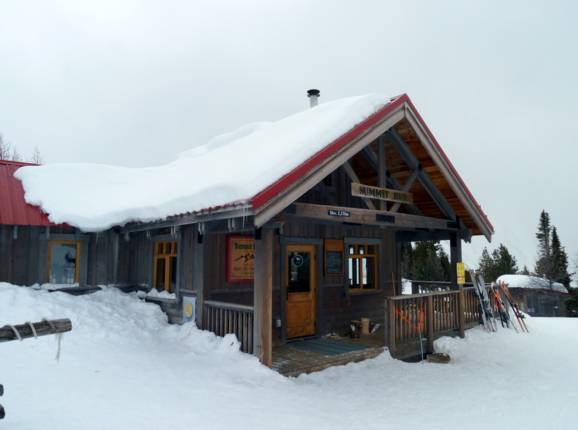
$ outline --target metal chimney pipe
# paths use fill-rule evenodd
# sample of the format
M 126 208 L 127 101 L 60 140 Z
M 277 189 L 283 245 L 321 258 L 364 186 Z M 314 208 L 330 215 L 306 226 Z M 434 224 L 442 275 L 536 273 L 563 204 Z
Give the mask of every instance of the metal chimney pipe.
M 307 91 L 307 95 L 309 99 L 311 108 L 317 106 L 318 104 L 318 99 L 320 95 L 320 91 L 317 89 L 310 89 Z

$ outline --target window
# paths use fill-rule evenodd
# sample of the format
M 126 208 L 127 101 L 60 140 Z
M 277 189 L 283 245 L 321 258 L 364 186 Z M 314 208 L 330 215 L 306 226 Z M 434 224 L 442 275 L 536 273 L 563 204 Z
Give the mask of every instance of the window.
M 73 284 L 79 282 L 80 268 L 80 242 L 72 240 L 51 240 L 49 243 L 48 255 L 49 269 L 49 282 L 55 284 Z
M 155 243 L 154 263 L 153 284 L 154 288 L 161 291 L 166 291 L 170 293 L 174 292 L 176 287 L 177 261 L 177 241 L 162 241 Z
M 378 288 L 378 245 L 366 244 L 347 244 L 348 270 L 348 283 L 350 291 L 374 290 Z
M 287 293 L 308 293 L 311 289 L 311 252 L 299 252 L 293 251 L 288 253 L 288 280 Z

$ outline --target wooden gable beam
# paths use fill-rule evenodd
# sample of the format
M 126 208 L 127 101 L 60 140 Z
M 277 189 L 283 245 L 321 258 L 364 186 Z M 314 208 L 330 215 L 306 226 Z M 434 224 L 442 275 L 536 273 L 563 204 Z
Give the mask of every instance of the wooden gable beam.
M 379 164 L 377 156 L 372 149 L 368 145 L 362 152 L 362 153 L 375 171 L 379 173 Z M 402 190 L 402 186 L 394 177 L 387 174 L 387 169 L 385 169 L 384 172 L 387 186 L 398 190 Z M 413 214 L 418 215 L 422 215 L 421 210 L 414 204 L 408 204 L 409 209 Z
M 355 172 L 349 161 L 343 164 L 343 166 L 344 170 L 352 182 L 358 183 L 362 183 L 361 182 L 359 178 Z M 368 208 L 371 209 L 375 210 L 376 208 L 371 199 L 367 198 L 362 198 L 362 199 Z
M 417 170 L 413 170 L 410 176 L 406 181 L 401 189 L 401 191 L 405 192 L 409 192 L 413 184 L 419 175 L 419 170 L 421 169 L 415 169 Z M 392 212 L 396 212 L 400 209 L 401 203 L 397 202 L 391 207 L 390 211 Z
M 446 217 L 455 220 L 456 216 L 454 211 L 443 195 L 435 185 L 427 173 L 420 168 L 419 162 L 405 141 L 401 137 L 393 127 L 385 133 L 385 139 L 395 147 L 410 169 L 418 171 L 418 178 L 419 180 L 435 203 Z

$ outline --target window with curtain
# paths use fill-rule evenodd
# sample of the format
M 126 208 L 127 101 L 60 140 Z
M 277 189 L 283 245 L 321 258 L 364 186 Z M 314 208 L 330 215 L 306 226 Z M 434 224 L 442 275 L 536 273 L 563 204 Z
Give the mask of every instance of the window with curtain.
M 378 274 L 378 264 L 379 246 L 374 244 L 348 244 L 347 249 L 348 273 L 348 284 L 350 291 L 376 290 L 379 285 Z

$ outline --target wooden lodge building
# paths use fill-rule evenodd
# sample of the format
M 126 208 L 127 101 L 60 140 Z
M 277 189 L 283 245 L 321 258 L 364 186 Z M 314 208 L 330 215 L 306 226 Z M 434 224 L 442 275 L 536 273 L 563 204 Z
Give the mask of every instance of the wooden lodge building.
M 450 240 L 452 268 L 461 260 L 461 242 L 479 234 L 491 240 L 493 227 L 407 95 L 396 97 L 299 164 L 244 201 L 172 216 L 153 222 L 132 222 L 98 232 L 86 232 L 67 224 L 54 225 L 39 208 L 25 203 L 23 184 L 13 176 L 22 163 L 0 161 L 0 281 L 23 285 L 46 283 L 89 285 L 147 286 L 175 294 L 159 300 L 174 323 L 194 318 L 198 326 L 219 334 L 236 333 L 245 351 L 252 352 L 264 363 L 271 366 L 273 347 L 297 339 L 347 332 L 352 321 L 364 318 L 388 326 L 389 345 L 404 338 L 402 323 L 405 317 L 394 305 L 386 306 L 386 299 L 401 295 L 400 245 L 406 241 Z M 455 312 L 446 328 L 464 331 L 464 324 Z M 309 91 L 310 100 L 316 104 L 318 91 Z M 464 304 L 455 300 L 455 308 L 464 314 Z

